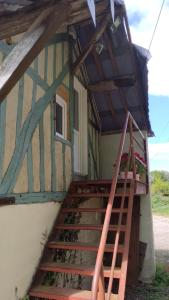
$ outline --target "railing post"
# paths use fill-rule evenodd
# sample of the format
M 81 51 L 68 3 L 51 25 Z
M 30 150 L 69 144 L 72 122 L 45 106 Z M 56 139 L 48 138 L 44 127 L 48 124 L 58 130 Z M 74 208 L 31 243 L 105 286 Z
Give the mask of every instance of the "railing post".
M 133 132 L 133 121 L 131 117 L 131 115 L 129 121 L 130 135 L 130 139 L 131 155 L 132 164 L 133 172 L 133 179 L 136 179 L 136 167 L 135 160 L 134 151 L 134 147 Z
M 98 296 L 98 300 L 105 300 L 105 294 L 104 279 L 104 272 L 103 265 L 102 263 L 101 272 L 100 270 L 99 285 Z
M 146 176 L 146 180 L 147 188 L 146 187 L 147 191 L 147 195 L 149 191 L 149 168 L 148 170 L 149 166 L 148 163 L 148 159 L 147 155 L 148 151 L 147 139 L 145 139 L 144 142 L 145 156 L 145 160 L 147 168 Z

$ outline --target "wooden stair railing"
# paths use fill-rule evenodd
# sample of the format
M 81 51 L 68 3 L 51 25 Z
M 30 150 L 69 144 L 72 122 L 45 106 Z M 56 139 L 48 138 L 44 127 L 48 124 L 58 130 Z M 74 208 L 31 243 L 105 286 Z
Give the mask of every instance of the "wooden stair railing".
M 146 140 L 144 136 L 140 130 L 137 124 L 130 113 L 128 111 L 121 138 L 117 160 L 116 160 L 114 176 L 113 176 L 110 194 L 106 211 L 104 223 L 102 232 L 96 261 L 95 270 L 92 286 L 92 300 L 100 300 L 100 288 L 102 295 L 102 299 L 109 300 L 111 299 L 112 288 L 113 284 L 114 274 L 116 264 L 117 254 L 119 244 L 120 234 L 122 223 L 122 211 L 124 208 L 124 203 L 126 195 L 127 181 L 127 176 L 129 169 L 129 165 L 131 162 L 133 173 L 133 180 L 131 180 L 129 192 L 129 207 L 127 217 L 127 227 L 125 239 L 125 247 L 122 260 L 122 267 L 119 285 L 118 294 L 118 300 L 124 300 L 126 283 L 127 270 L 130 238 L 132 217 L 133 200 L 135 191 L 136 169 L 135 161 L 134 144 L 135 141 L 141 150 L 142 146 L 136 137 L 134 137 L 133 130 L 133 126 L 138 131 L 141 136 L 143 140 L 144 147 L 143 148 L 143 152 L 146 157 L 147 153 L 145 148 Z M 99 282 L 102 277 L 102 265 L 105 247 L 110 224 L 111 213 L 114 201 L 118 178 L 120 169 L 121 159 L 124 150 L 124 146 L 126 138 L 127 132 L 129 126 L 129 134 L 130 142 L 128 160 L 125 173 L 124 189 L 121 204 L 121 209 L 119 217 L 115 240 L 114 250 L 113 255 L 111 268 L 108 286 L 108 291 L 106 297 L 104 289 L 100 286 Z
M 130 113 L 128 112 L 121 139 L 118 156 L 116 163 L 115 174 L 112 180 L 94 180 L 78 181 L 72 182 L 70 189 L 61 209 L 60 214 L 53 228 L 51 236 L 45 248 L 46 249 L 39 265 L 37 274 L 29 291 L 30 300 L 44 299 L 59 300 L 124 300 L 129 249 L 132 217 L 133 202 L 135 193 L 136 175 L 136 170 L 134 152 L 134 144 L 140 145 L 144 149 L 139 140 L 134 137 L 133 127 L 138 130 Z M 79 287 L 71 289 L 71 285 L 67 287 L 59 287 L 53 279 L 55 273 L 75 276 L 88 277 L 93 278 L 92 290 L 80 290 Z M 72 261 L 61 261 L 55 258 L 56 253 L 61 252 L 65 253 L 73 251 L 78 252 L 92 252 L 97 254 L 96 264 L 85 264 L 72 263 Z M 99 244 L 72 238 L 72 232 L 95 231 L 102 234 Z M 124 180 L 118 180 L 121 159 L 128 129 L 130 140 L 128 154 L 128 158 L 126 167 Z M 72 221 L 72 216 L 80 215 L 85 213 L 102 215 L 103 224 L 97 223 L 87 224 L 76 220 Z M 88 200 L 93 198 L 97 201 L 103 200 L 104 205 L 99 207 L 80 207 L 81 201 Z M 52 283 L 46 285 L 46 276 L 52 273 Z M 133 175 L 133 179 L 128 180 L 127 175 L 132 165 Z M 63 232 L 67 232 L 71 233 L 71 239 L 63 238 Z M 106 260 L 110 258 L 110 254 L 112 258 L 111 262 Z M 71 216 L 71 222 L 66 220 Z M 120 263 L 115 262 L 120 259 Z M 118 283 L 118 291 L 117 288 L 117 281 Z

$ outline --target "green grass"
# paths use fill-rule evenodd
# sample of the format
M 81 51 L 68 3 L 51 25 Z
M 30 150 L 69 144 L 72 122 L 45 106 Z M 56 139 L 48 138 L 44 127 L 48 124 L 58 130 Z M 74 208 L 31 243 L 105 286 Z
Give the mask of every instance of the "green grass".
M 158 266 L 157 264 L 156 274 L 152 284 L 155 287 L 163 288 L 167 287 L 168 289 L 169 285 L 169 271 L 168 273 L 165 269 L 165 266 L 163 264 L 159 264 Z
M 154 195 L 152 195 L 152 205 L 153 213 L 158 215 L 165 216 L 169 217 L 169 196 L 165 196 L 158 194 Z
M 142 283 L 138 284 L 136 287 L 132 287 L 128 290 L 127 288 L 127 295 L 126 300 L 169 300 L 169 273 L 165 270 L 165 266 L 161 264 L 162 265 L 157 265 L 156 274 L 152 284 L 146 284 Z

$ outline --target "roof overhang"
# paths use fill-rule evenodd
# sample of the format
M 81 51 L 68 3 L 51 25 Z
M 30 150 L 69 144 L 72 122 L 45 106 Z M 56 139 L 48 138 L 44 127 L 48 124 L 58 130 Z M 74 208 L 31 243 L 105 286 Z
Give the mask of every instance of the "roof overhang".
M 87 54 L 80 63 L 82 62 L 86 69 L 87 73 L 87 79 L 86 83 L 90 94 L 94 97 L 100 117 L 102 132 L 120 131 L 122 129 L 126 115 L 126 111 L 129 110 L 141 129 L 147 131 L 149 135 L 153 134 L 151 127 L 149 118 L 148 97 L 148 84 L 147 55 L 136 46 L 132 44 L 124 2 L 121 0 L 115 0 L 115 25 L 110 17 L 110 0 L 105 0 L 95 1 L 97 25 L 95 28 L 87 4 L 87 0 L 69 0 L 66 2 L 71 8 L 71 12 L 69 16 L 59 29 L 61 31 L 65 28 L 74 25 L 78 42 L 79 42 L 82 53 L 86 51 L 86 47 L 93 38 L 93 43 L 89 48 Z M 65 0 L 0 0 L 0 39 L 6 39 L 23 32 L 27 31 L 39 15 L 48 8 L 53 7 L 57 10 L 58 6 Z M 97 37 L 96 33 L 106 18 L 108 18 L 107 24 Z

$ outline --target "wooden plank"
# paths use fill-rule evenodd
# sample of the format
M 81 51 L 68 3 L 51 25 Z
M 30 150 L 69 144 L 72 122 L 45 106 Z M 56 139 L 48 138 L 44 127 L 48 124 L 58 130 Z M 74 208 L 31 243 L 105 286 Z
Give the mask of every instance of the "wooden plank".
M 101 92 L 108 91 L 117 90 L 118 88 L 118 87 L 114 81 L 113 80 L 110 80 L 106 81 L 101 81 L 97 83 L 89 85 L 87 88 L 91 91 L 96 92 Z
M 0 68 L 0 102 L 2 102 L 5 97 L 10 91 L 23 74 L 34 59 L 39 53 L 42 49 L 48 40 L 54 35 L 56 31 L 67 19 L 69 15 L 70 9 L 68 5 L 62 4 L 57 5 L 57 10 L 53 10 L 52 14 L 50 9 L 46 12 L 41 15 L 40 16 L 26 33 L 19 43 L 15 47 L 7 57 L 4 61 Z
M 84 276 L 93 276 L 94 272 L 94 266 L 88 266 L 76 264 L 62 263 L 52 262 L 48 261 L 50 262 L 45 262 L 40 264 L 40 267 L 39 267 L 41 271 L 54 272 L 56 273 L 57 272 L 73 274 L 78 274 Z M 109 277 L 110 267 L 104 267 L 104 277 Z M 115 278 L 119 278 L 120 276 L 120 270 L 121 269 L 117 268 L 115 270 Z
M 139 242 L 140 222 L 140 197 L 136 197 L 134 198 L 133 207 L 132 221 L 131 232 L 130 245 L 129 260 L 128 265 L 127 280 L 127 284 L 131 285 L 132 284 L 136 284 L 140 270 L 139 269 Z
M 96 243 L 92 244 L 93 243 L 88 243 L 70 242 L 62 242 L 58 241 L 60 242 L 49 242 L 47 246 L 48 248 L 53 249 L 62 249 L 68 250 L 66 249 L 73 250 L 90 251 L 97 252 L 98 250 L 98 246 L 100 246 Z M 112 253 L 114 250 L 114 245 L 110 244 L 106 244 L 105 248 L 105 252 Z M 123 247 L 121 244 L 118 249 L 119 254 L 120 253 L 123 253 Z
M 36 297 L 44 299 L 59 300 L 67 300 L 65 299 L 72 300 L 91 300 L 91 292 L 86 290 L 76 290 L 64 288 L 60 288 L 52 286 L 45 286 L 41 285 L 33 288 L 30 290 L 29 295 L 32 297 Z M 117 300 L 117 297 L 119 296 L 111 294 L 110 300 Z
M 98 231 L 102 231 L 103 227 L 103 225 L 86 224 L 56 224 L 55 228 L 58 229 L 65 230 L 69 229 L 67 230 L 86 230 L 91 231 L 89 230 Z M 109 227 L 108 231 L 117 231 L 117 226 L 115 225 L 109 225 Z M 126 227 L 125 225 L 121 225 L 120 230 L 121 231 L 126 231 Z
M 106 76 L 105 78 L 105 73 L 101 64 L 99 63 L 98 56 L 94 50 L 94 48 L 92 52 L 92 53 L 95 65 L 96 65 L 96 68 L 100 78 L 103 80 L 105 80 Z M 117 117 L 115 111 L 112 101 L 112 99 L 111 92 L 106 92 L 106 99 L 107 105 L 111 113 L 112 117 L 112 120 L 114 124 L 114 118 L 116 118 Z
M 110 16 L 106 16 L 108 17 L 104 17 L 104 19 L 101 23 L 101 24 L 96 31 L 95 31 L 88 44 L 83 51 L 77 60 L 73 65 L 72 69 L 73 73 L 76 73 L 83 62 L 84 62 L 86 58 L 89 54 L 98 40 L 100 39 L 106 28 L 110 20 Z
M 80 213 L 78 212 L 83 213 L 104 213 L 106 212 L 106 208 L 63 208 L 60 213 L 62 214 L 71 213 Z M 119 210 L 121 209 L 119 208 L 113 208 L 111 212 L 116 214 L 121 212 L 120 211 L 123 213 L 127 213 L 128 211 L 128 209 Z
M 43 11 L 48 8 L 53 6 L 53 1 L 50 0 L 48 1 L 45 0 L 45 5 L 44 3 L 40 5 L 40 7 L 35 6 L 37 1 L 38 0 L 34 1 L 34 8 L 30 10 L 30 8 L 28 11 L 23 8 L 22 10 L 18 11 L 14 11 L 11 13 L 1 15 L 0 22 L 0 39 L 6 39 L 11 37 L 12 36 L 25 32 L 29 27 L 42 12 Z M 79 23 L 83 22 L 82 25 L 85 25 L 85 19 L 89 25 L 92 21 L 89 10 L 88 11 L 87 5 L 79 6 L 74 8 L 74 3 L 77 1 L 71 0 L 73 1 L 69 1 L 69 2 L 72 7 L 72 12 L 70 18 L 68 19 L 68 23 L 71 24 Z M 107 1 L 99 1 L 99 3 L 97 3 L 96 8 L 97 20 L 102 16 L 106 13 L 107 9 Z M 64 29 L 64 22 L 61 29 Z M 57 1 L 59 6 L 61 1 Z M 84 0 L 85 4 L 86 0 Z
M 129 87 L 134 85 L 136 80 L 134 75 L 126 75 L 124 76 L 115 76 L 115 77 L 108 80 L 105 80 L 94 83 L 88 86 L 88 88 L 89 90 L 98 92 L 109 91 L 115 90 L 121 87 Z
M 2 196 L 4 197 L 0 197 L 0 206 L 11 205 L 11 204 L 15 204 L 15 197 L 6 197 Z

